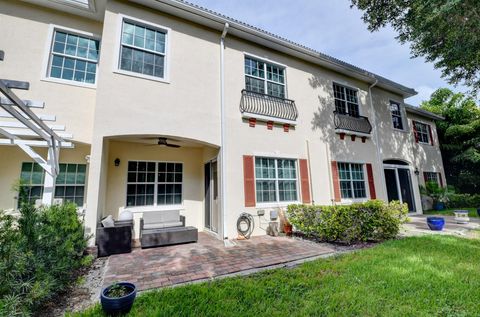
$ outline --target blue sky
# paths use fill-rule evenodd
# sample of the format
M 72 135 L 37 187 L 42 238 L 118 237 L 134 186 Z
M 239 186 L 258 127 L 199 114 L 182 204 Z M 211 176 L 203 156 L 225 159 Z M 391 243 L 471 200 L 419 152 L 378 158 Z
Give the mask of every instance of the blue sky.
M 271 32 L 358 66 L 375 73 L 417 90 L 419 94 L 406 100 L 413 105 L 417 105 L 423 100 L 429 99 L 430 94 L 439 87 L 450 87 L 442 77 L 440 70 L 434 69 L 433 64 L 425 62 L 423 58 L 410 59 L 410 51 L 408 45 L 400 45 L 395 38 L 396 34 L 392 29 L 386 28 L 371 34 L 361 19 L 361 12 L 356 9 L 350 9 L 350 0 L 188 0 L 196 4 Z

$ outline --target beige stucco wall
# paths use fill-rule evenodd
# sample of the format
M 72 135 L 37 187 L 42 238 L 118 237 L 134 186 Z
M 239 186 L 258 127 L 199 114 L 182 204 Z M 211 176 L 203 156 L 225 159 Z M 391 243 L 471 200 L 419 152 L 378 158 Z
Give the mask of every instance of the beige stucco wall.
M 31 91 L 19 93 L 22 97 L 45 100 L 48 106 L 36 113 L 57 114 L 57 123 L 67 125 L 67 132 L 74 133 L 74 139 L 91 145 L 91 158 L 87 204 L 87 229 L 94 228 L 99 217 L 111 213 L 115 215 L 125 202 L 127 160 L 172 160 L 185 161 L 185 211 L 188 224 L 203 229 L 203 162 L 216 158 L 220 144 L 220 33 L 178 18 L 148 9 L 129 2 L 112 0 L 108 2 L 103 24 L 29 5 L 11 1 L 0 3 L 0 18 L 2 29 L 0 43 L 5 43 L 6 61 L 0 63 L 2 76 L 31 81 Z M 414 144 L 410 119 L 405 132 L 395 131 L 392 126 L 388 100 L 403 102 L 403 97 L 376 87 L 372 88 L 373 110 L 368 93 L 370 83 L 362 82 L 306 62 L 227 35 L 225 46 L 226 166 L 227 175 L 226 192 L 226 237 L 236 237 L 236 221 L 239 214 L 246 211 L 255 214 L 260 209 L 269 210 L 276 207 L 286 207 L 281 204 L 244 208 L 243 155 L 265 156 L 298 159 L 309 159 L 312 198 L 316 204 L 332 204 L 333 193 L 330 161 L 372 163 L 377 198 L 386 199 L 382 161 L 386 159 L 399 159 L 410 163 L 412 169 L 442 171 L 443 167 L 437 141 L 433 146 Z M 287 98 L 295 100 L 299 113 L 297 124 L 287 134 L 279 124 L 269 131 L 264 123 L 258 122 L 254 129 L 242 117 L 239 109 L 241 90 L 245 88 L 244 67 L 245 52 L 286 66 Z M 93 89 L 41 81 L 50 22 L 102 35 L 97 87 Z M 169 28 L 167 62 L 169 73 L 168 83 L 116 73 L 121 15 Z M 342 141 L 335 132 L 333 112 L 335 108 L 332 87 L 334 81 L 358 89 L 361 116 L 367 116 L 372 124 L 377 123 L 370 138 L 363 144 L 359 138 L 353 143 L 348 136 Z M 146 148 L 142 145 L 117 140 L 123 136 L 168 136 L 197 141 L 199 148 L 166 149 L 161 151 Z M 413 177 L 413 187 L 419 204 L 417 180 Z M 124 163 L 119 167 L 113 167 L 113 160 L 118 157 Z M 265 234 L 264 230 L 258 226 L 254 234 Z M 9 199 L 2 190 L 0 202 Z M 0 171 L 4 188 L 3 178 L 10 179 Z M 15 158 L 13 165 L 21 158 Z
M 194 226 L 201 230 L 204 228 L 204 168 L 205 158 L 218 151 L 214 148 L 202 147 L 192 147 L 170 148 L 155 146 L 139 143 L 111 140 L 109 143 L 109 150 L 107 164 L 108 173 L 106 186 L 105 209 L 101 211 L 103 216 L 110 214 L 117 218 L 120 209 L 126 208 L 133 211 L 144 208 L 126 207 L 127 169 L 128 165 L 128 161 L 145 161 L 178 162 L 183 163 L 183 200 L 181 208 L 181 214 L 186 216 L 186 226 Z M 114 166 L 114 159 L 120 158 L 120 166 Z
M 72 133 L 75 141 L 86 143 L 91 143 L 96 90 L 95 89 L 63 84 L 42 80 L 45 75 L 45 66 L 48 62 L 49 46 L 48 40 L 51 35 L 51 24 L 96 34 L 101 34 L 102 28 L 101 23 L 32 5 L 18 1 L 0 1 L 0 21 L 1 25 L 0 40 L 0 49 L 5 50 L 5 60 L 0 63 L 0 69 L 1 77 L 7 79 L 26 81 L 30 82 L 30 91 L 14 91 L 22 98 L 43 101 L 47 104 L 44 109 L 34 109 L 34 113 L 56 115 L 56 124 L 66 125 L 66 133 Z
M 34 161 L 17 146 L 0 146 L 0 168 L 0 210 L 16 208 L 16 199 L 17 193 L 12 190 L 12 186 L 16 184 L 20 180 L 21 167 L 23 162 L 32 162 Z M 86 156 L 90 153 L 90 147 L 87 145 L 76 144 L 75 148 L 71 149 L 62 149 L 60 152 L 60 163 L 66 163 L 87 164 Z M 37 153 L 46 158 L 46 148 L 37 148 Z

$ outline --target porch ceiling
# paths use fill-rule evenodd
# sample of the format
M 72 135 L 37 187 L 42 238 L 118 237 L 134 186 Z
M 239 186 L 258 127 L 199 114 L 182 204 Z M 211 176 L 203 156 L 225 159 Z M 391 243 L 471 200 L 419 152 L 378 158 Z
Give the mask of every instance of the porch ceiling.
M 208 147 L 217 148 L 216 146 L 199 141 L 197 141 L 180 137 L 173 136 L 159 135 L 138 135 L 136 136 L 123 136 L 113 137 L 109 138 L 109 140 L 121 142 L 136 143 L 145 144 L 146 146 L 151 145 L 157 145 L 159 138 L 166 138 L 168 143 L 178 145 L 183 148 L 199 148 Z M 158 144 L 158 148 L 164 148 L 166 147 Z

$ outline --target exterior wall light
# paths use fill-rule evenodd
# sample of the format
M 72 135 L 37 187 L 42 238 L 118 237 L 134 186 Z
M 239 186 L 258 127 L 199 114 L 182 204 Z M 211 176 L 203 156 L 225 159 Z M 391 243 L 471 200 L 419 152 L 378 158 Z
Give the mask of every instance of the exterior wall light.
M 417 177 L 420 173 L 417 167 L 414 172 L 414 173 Z
M 115 166 L 118 167 L 120 164 L 120 159 L 118 158 L 117 157 L 114 161 Z

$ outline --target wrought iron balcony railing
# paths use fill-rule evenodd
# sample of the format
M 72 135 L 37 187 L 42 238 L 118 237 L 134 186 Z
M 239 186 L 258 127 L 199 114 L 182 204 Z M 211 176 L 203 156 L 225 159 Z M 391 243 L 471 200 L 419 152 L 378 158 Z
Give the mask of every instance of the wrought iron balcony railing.
M 340 113 L 334 110 L 334 124 L 336 129 L 338 129 L 367 134 L 371 134 L 372 127 L 367 117 L 363 116 L 353 116 L 346 114 Z
M 286 120 L 291 121 L 295 121 L 299 115 L 294 101 L 269 95 L 246 90 L 242 90 L 242 91 L 242 96 L 240 106 L 240 110 L 243 114 L 256 115 L 269 118 Z

